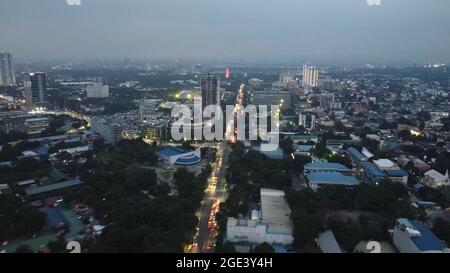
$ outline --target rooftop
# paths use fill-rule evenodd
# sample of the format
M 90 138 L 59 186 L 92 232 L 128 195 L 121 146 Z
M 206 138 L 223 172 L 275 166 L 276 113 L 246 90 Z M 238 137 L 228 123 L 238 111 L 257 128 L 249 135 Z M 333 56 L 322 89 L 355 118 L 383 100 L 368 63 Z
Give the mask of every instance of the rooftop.
M 292 234 L 293 230 L 293 224 L 290 218 L 291 211 L 287 202 L 284 197 L 284 192 L 279 190 L 263 188 L 262 187 L 260 191 L 261 195 L 261 199 L 262 221 L 267 224 L 268 228 L 268 233 L 285 234 Z
M 337 172 L 313 172 L 315 173 L 310 173 L 307 175 L 309 182 L 309 183 L 316 184 L 320 184 L 341 185 L 357 185 L 359 184 L 357 178 L 352 175 L 345 175 L 341 173 Z
M 431 251 L 442 250 L 446 248 L 445 244 L 432 233 L 431 230 L 419 222 L 415 220 L 410 220 L 403 218 L 397 219 L 398 224 L 403 224 L 409 230 L 411 234 L 410 239 L 417 247 L 421 251 Z
M 373 160 L 374 164 L 375 164 L 381 168 L 390 168 L 395 166 L 395 163 L 388 159 L 379 159 L 377 160 Z
M 352 156 L 356 157 L 359 161 L 363 161 L 367 160 L 367 157 L 360 152 L 355 148 L 354 147 L 349 147 L 347 150 Z
M 363 164 L 362 165 L 365 170 L 365 171 L 370 172 L 373 176 L 380 177 L 384 177 L 386 176 L 384 172 L 381 170 L 374 164 L 370 162 L 363 162 Z
M 323 169 L 341 171 L 351 171 L 347 167 L 339 163 L 330 163 L 320 162 L 316 162 L 314 163 L 308 163 L 305 165 L 305 169 Z
M 81 181 L 77 179 L 73 179 L 75 180 L 70 180 L 62 182 L 38 187 L 24 190 L 28 196 L 30 196 L 35 195 L 52 191 L 57 190 L 63 189 L 69 187 L 79 185 L 81 184 Z

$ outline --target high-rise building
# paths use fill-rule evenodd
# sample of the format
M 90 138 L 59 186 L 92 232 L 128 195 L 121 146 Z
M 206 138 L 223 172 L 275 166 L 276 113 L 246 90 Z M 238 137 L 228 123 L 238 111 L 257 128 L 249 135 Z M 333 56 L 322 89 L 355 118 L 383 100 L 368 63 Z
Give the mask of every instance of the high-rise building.
M 201 83 L 202 103 L 202 110 L 203 110 L 209 105 L 214 105 L 218 104 L 220 95 L 219 94 L 219 82 L 217 78 L 213 76 L 208 76 L 206 77 L 201 79 Z
M 12 54 L 5 52 L 0 52 L 0 86 L 7 86 L 16 85 L 16 81 L 14 65 L 13 58 Z
M 279 84 L 280 86 L 285 88 L 296 84 L 295 74 L 291 72 L 281 72 L 279 78 Z
M 230 78 L 230 70 L 228 64 L 226 67 L 225 78 L 228 79 Z
M 318 84 L 319 71 L 315 66 L 307 64 L 306 63 L 303 67 L 303 78 L 302 85 L 305 86 L 312 87 L 316 87 Z
M 316 114 L 314 113 L 309 112 L 299 113 L 299 126 L 303 126 L 306 130 L 313 130 L 315 129 L 316 119 Z
M 24 74 L 24 83 L 26 103 L 28 109 L 32 109 L 35 107 L 41 107 L 46 106 L 47 102 L 47 78 L 46 73 L 42 72 L 33 72 L 35 73 Z

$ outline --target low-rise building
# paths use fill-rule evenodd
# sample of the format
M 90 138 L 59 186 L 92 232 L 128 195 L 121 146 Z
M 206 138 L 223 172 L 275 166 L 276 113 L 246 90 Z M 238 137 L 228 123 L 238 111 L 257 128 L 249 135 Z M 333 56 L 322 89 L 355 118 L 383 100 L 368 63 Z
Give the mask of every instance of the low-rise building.
M 448 172 L 444 175 L 437 171 L 433 169 L 424 174 L 424 176 L 423 183 L 424 181 L 426 185 L 430 187 L 438 187 L 442 186 L 449 185 L 449 181 Z
M 198 163 L 201 159 L 201 152 L 200 148 L 193 150 L 187 150 L 182 148 L 176 147 L 165 147 L 157 152 L 158 157 L 168 164 L 173 165 L 177 164 L 180 165 L 189 165 Z
M 309 173 L 312 172 L 350 172 L 351 170 L 345 166 L 339 163 L 330 163 L 320 162 L 317 162 L 313 163 L 308 163 L 304 166 L 305 172 Z
M 377 184 L 386 178 L 386 174 L 381 170 L 374 164 L 370 162 L 362 162 L 361 166 L 363 170 L 363 176 L 368 182 Z
M 358 185 L 359 183 L 355 176 L 351 175 L 346 175 L 342 173 L 338 172 L 313 172 L 307 174 L 307 179 L 310 187 L 316 192 L 320 187 L 327 185 L 332 185 L 346 187 L 353 187 Z
M 450 249 L 448 249 L 444 243 L 434 235 L 432 231 L 424 225 L 415 220 L 409 220 L 404 218 L 400 218 L 396 220 L 395 228 L 393 232 L 393 242 L 397 249 L 402 253 L 441 253 L 443 252 L 450 253 Z
M 239 243 L 262 244 L 260 243 L 266 242 L 273 245 L 288 246 L 292 244 L 294 240 L 293 233 L 293 224 L 290 218 L 291 211 L 284 197 L 285 193 L 279 190 L 261 188 L 260 192 L 261 198 L 261 217 L 254 217 L 251 219 L 238 219 L 229 217 L 227 221 L 227 232 L 226 239 L 232 242 Z M 259 215 L 257 212 L 253 215 Z

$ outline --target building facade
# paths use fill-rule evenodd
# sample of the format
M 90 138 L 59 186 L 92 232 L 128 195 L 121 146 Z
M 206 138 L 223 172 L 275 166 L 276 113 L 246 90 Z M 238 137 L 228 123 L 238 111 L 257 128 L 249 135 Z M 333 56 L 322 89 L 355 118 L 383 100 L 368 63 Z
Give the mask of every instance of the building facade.
M 16 85 L 16 80 L 14 64 L 13 60 L 13 56 L 11 53 L 5 52 L 0 52 L 0 86 L 12 86 Z
M 306 63 L 303 67 L 303 76 L 302 85 L 305 87 L 316 87 L 318 84 L 319 71 L 315 66 L 307 64 Z
M 216 77 L 212 76 L 208 76 L 206 77 L 201 79 L 201 86 L 202 106 L 202 110 L 203 110 L 209 105 L 215 105 L 220 102 L 218 98 L 220 97 L 219 92 L 219 81 Z
M 36 107 L 45 107 L 47 104 L 47 77 L 46 73 L 42 72 L 35 72 L 33 73 L 25 74 L 24 81 L 25 94 L 27 109 L 31 110 Z

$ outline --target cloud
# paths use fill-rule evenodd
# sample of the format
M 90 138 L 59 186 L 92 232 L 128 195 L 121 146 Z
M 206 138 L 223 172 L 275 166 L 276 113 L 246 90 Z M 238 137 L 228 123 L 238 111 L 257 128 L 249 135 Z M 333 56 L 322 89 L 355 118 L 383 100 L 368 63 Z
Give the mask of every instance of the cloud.
M 371 6 L 378 6 L 382 5 L 382 0 L 366 0 L 368 5 Z
M 66 0 L 67 5 L 72 6 L 80 6 L 81 4 L 81 0 Z

